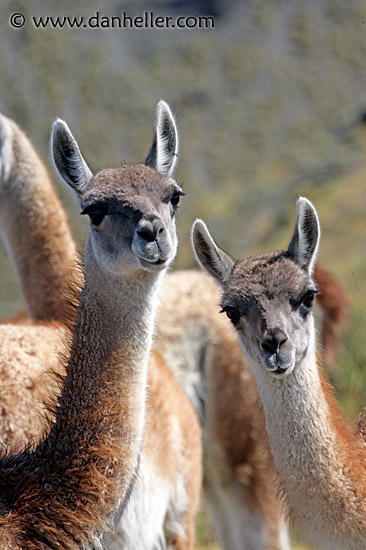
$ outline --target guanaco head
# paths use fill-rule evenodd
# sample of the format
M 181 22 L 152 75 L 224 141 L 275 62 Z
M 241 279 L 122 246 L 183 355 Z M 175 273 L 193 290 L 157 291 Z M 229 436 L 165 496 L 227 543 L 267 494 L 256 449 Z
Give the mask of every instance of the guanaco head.
M 282 377 L 290 374 L 298 363 L 304 359 L 311 343 L 314 343 L 314 324 L 312 316 L 313 299 L 318 289 L 312 277 L 320 236 L 320 228 L 317 214 L 312 204 L 306 198 L 299 198 L 297 205 L 297 215 L 294 233 L 286 251 L 266 254 L 235 261 L 214 242 L 205 224 L 197 219 L 192 230 L 193 248 L 199 263 L 219 284 L 223 290 L 222 309 L 235 326 L 244 349 L 252 361 L 260 368 L 264 368 L 271 376 Z
M 81 213 L 90 216 L 90 239 L 92 252 L 99 266 L 106 271 L 118 274 L 141 269 L 148 271 L 158 271 L 168 266 L 176 256 L 177 242 L 175 223 L 175 214 L 183 191 L 171 176 L 177 159 L 178 137 L 175 121 L 168 105 L 161 100 L 157 106 L 155 129 L 153 144 L 144 164 L 130 165 L 102 170 L 94 176 L 84 159 L 77 144 L 66 123 L 59 119 L 54 123 L 51 140 L 51 147 L 54 164 L 63 181 L 71 187 L 81 208 Z

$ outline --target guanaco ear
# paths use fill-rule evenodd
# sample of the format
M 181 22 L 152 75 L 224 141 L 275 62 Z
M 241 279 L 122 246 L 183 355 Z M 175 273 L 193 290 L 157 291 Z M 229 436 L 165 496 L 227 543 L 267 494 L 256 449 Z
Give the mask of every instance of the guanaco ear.
M 57 119 L 53 125 L 51 137 L 51 151 L 54 164 L 58 173 L 64 182 L 68 184 L 75 193 L 78 202 L 88 183 L 92 177 L 92 173 L 82 156 L 76 141 L 66 123 L 62 119 Z
M 0 180 L 7 181 L 10 175 L 12 167 L 14 160 L 13 145 L 14 141 L 14 126 L 12 123 L 12 121 L 0 113 Z
M 162 173 L 168 175 L 172 175 L 177 161 L 179 139 L 175 119 L 167 103 L 162 100 L 160 100 L 156 108 L 156 116 L 154 132 L 154 137 L 152 146 L 145 161 L 145 165 L 149 166 Z
M 288 254 L 293 257 L 296 262 L 312 276 L 314 268 L 320 240 L 320 226 L 317 213 L 311 202 L 303 197 L 299 197 L 297 204 L 297 213 L 294 233 L 287 250 Z
M 209 232 L 205 224 L 202 220 L 196 220 L 192 228 L 191 238 L 193 250 L 197 260 L 201 267 L 205 270 L 221 285 L 228 279 L 234 265 L 234 261 L 229 255 L 216 245 Z

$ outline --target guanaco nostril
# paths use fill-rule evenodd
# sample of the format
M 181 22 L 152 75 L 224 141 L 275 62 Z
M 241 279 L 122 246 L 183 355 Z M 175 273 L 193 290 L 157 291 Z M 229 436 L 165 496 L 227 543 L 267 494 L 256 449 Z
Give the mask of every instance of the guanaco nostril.
M 140 237 L 148 242 L 152 242 L 156 239 L 155 238 L 154 234 L 146 229 L 142 229 L 144 230 L 138 230 L 137 233 Z
M 152 223 L 155 233 L 158 236 L 156 237 L 160 237 L 164 234 L 165 230 L 165 226 L 162 220 L 158 218 L 155 218 Z
M 165 226 L 163 222 L 158 218 L 151 220 L 145 219 L 141 220 L 136 231 L 140 238 L 148 242 L 156 241 L 160 237 L 162 237 L 165 232 Z
M 287 337 L 283 338 L 279 343 L 279 347 L 281 347 L 286 343 L 287 339 Z
M 286 342 L 288 339 L 287 335 L 280 329 L 274 329 L 267 332 L 267 335 L 261 343 L 262 349 L 267 352 L 273 354 L 277 352 Z
M 261 342 L 261 346 L 263 350 L 269 353 L 273 354 L 277 351 L 278 347 L 278 344 L 276 340 L 270 339 L 272 340 L 269 340 Z

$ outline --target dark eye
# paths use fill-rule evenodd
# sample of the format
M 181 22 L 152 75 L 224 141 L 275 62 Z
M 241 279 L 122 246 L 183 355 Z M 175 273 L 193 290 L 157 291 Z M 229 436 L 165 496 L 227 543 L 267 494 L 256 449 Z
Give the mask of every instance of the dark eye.
M 94 226 L 96 226 L 100 225 L 104 218 L 107 214 L 107 210 L 103 207 L 89 206 L 82 211 L 81 214 L 85 215 L 86 214 L 89 216 L 91 221 Z
M 240 314 L 237 308 L 233 307 L 227 307 L 223 308 L 222 312 L 225 312 L 227 316 L 232 322 L 234 325 L 237 324 L 240 318 Z
M 309 290 L 303 297 L 301 301 L 301 303 L 305 308 L 310 309 L 311 309 L 312 306 L 314 301 L 315 294 L 316 292 L 312 290 Z
M 178 206 L 178 205 L 180 201 L 180 193 L 176 192 L 172 195 L 170 202 L 174 207 Z

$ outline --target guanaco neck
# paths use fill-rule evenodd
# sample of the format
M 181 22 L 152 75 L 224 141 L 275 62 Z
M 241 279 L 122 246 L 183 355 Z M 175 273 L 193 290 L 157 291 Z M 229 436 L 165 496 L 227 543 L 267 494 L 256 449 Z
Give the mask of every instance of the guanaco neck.
M 267 373 L 262 365 L 255 365 L 254 369 L 265 414 L 267 429 L 276 466 L 291 514 L 308 536 L 323 548 L 341 549 L 345 548 L 364 549 L 366 538 L 366 451 L 363 447 L 361 438 L 354 435 L 342 419 L 339 406 L 329 385 L 320 372 L 316 357 L 314 329 L 305 359 L 298 363 L 290 375 L 281 379 L 275 379 Z
M 51 525 L 55 506 L 54 501 L 67 502 L 67 508 L 76 514 L 71 521 L 72 531 L 82 530 L 84 517 L 93 518 L 102 533 L 104 525 L 113 523 L 113 516 L 126 500 L 136 471 L 143 438 L 148 355 L 151 345 L 156 303 L 155 297 L 163 276 L 162 272 L 155 274 L 139 271 L 130 276 L 122 278 L 100 272 L 88 251 L 91 245 L 87 243 L 85 287 L 81 294 L 77 311 L 70 355 L 66 367 L 66 374 L 56 413 L 56 419 L 48 435 L 33 452 L 3 460 L 0 464 L 0 484 L 4 494 L 9 495 L 5 502 L 10 509 L 24 500 L 26 510 L 33 506 L 34 483 L 42 498 L 42 508 L 47 509 L 44 500 L 51 499 L 50 519 Z M 32 477 L 29 495 L 18 481 L 27 475 Z M 19 464 L 18 478 L 13 474 Z M 9 461 L 14 467 L 8 473 Z M 10 486 L 7 477 L 14 480 Z
M 66 215 L 46 168 L 29 140 L 14 122 L 0 115 L 0 229 L 2 237 L 13 262 L 29 315 L 35 320 L 57 320 L 62 321 L 68 318 L 70 311 L 64 296 L 69 294 L 69 289 L 75 277 L 76 248 L 68 224 Z

